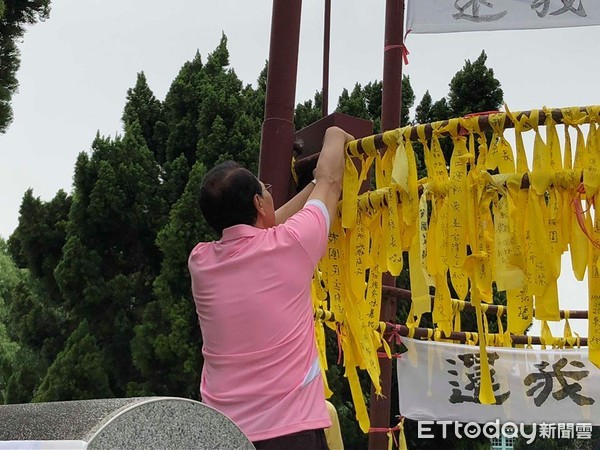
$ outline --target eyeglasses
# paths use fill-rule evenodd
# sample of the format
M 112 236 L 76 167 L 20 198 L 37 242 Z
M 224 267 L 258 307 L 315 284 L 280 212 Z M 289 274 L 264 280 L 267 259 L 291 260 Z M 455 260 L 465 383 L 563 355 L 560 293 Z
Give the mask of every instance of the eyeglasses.
M 260 192 L 268 191 L 271 195 L 272 193 L 272 185 L 268 183 L 265 183 L 264 186 L 263 190 Z

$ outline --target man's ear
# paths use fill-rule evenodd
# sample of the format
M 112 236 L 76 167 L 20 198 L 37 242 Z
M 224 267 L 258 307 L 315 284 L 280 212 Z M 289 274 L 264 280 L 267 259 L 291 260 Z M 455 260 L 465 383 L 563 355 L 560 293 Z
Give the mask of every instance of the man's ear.
M 257 215 L 264 216 L 266 213 L 263 204 L 263 198 L 259 194 L 255 194 L 253 200 L 254 205 L 257 211 Z

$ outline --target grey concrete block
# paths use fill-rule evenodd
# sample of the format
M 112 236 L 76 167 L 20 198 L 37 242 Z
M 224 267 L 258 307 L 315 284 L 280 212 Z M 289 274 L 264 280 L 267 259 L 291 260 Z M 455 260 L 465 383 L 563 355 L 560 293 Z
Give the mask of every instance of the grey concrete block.
M 149 397 L 145 398 L 110 399 L 13 405 L 0 406 L 0 441 L 85 441 L 89 450 L 110 449 L 194 449 L 253 450 L 254 446 L 234 423 L 223 414 L 199 402 L 187 399 L 166 397 Z

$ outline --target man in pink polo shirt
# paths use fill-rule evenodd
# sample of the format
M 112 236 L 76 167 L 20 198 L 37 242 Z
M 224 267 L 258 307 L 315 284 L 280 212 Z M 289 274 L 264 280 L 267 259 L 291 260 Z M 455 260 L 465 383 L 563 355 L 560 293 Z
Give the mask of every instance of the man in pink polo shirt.
M 203 338 L 204 363 L 200 388 L 202 401 L 229 416 L 259 449 L 327 449 L 323 429 L 331 425 L 325 401 L 315 342 L 310 283 L 317 263 L 326 250 L 329 225 L 336 211 L 342 183 L 345 144 L 354 138 L 337 127 L 327 129 L 312 183 L 275 212 L 270 188 L 238 164 L 230 161 L 217 166 L 207 173 L 201 186 L 200 205 L 207 222 L 222 237 L 218 241 L 198 244 L 191 252 L 188 263 L 192 281 L 192 289 Z

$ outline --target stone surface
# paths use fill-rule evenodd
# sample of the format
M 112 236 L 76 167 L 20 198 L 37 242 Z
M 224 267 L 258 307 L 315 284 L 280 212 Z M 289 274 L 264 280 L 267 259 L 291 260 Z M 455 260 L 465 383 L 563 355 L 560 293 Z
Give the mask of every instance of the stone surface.
M 0 440 L 81 440 L 87 442 L 90 450 L 119 448 L 120 449 L 197 449 L 250 450 L 254 448 L 248 439 L 231 420 L 217 411 L 199 402 L 180 398 L 159 397 L 112 399 L 13 405 L 0 406 Z

